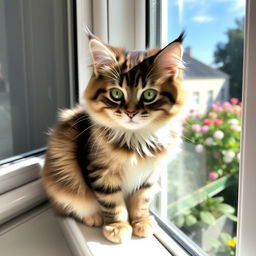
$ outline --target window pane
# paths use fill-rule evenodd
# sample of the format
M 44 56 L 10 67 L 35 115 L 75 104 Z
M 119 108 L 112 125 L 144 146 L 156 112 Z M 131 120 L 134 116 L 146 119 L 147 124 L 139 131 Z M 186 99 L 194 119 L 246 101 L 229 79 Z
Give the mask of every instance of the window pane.
M 188 102 L 190 110 L 184 122 L 183 144 L 181 152 L 174 161 L 170 162 L 166 173 L 162 173 L 161 191 L 157 196 L 153 208 L 165 221 L 173 223 L 210 255 L 235 255 L 236 241 L 236 227 L 238 178 L 240 151 L 241 113 L 243 52 L 245 1 L 229 0 L 225 1 L 189 0 L 168 0 L 168 37 L 170 42 L 179 36 L 181 31 L 186 27 L 186 37 L 184 41 L 184 59 L 185 67 L 184 84 L 190 96 Z
M 193 97 L 193 102 L 195 105 L 199 105 L 200 99 L 200 93 L 198 92 L 194 92 L 192 93 Z
M 6 158 L 33 150 L 45 146 L 48 128 L 54 124 L 56 117 L 56 112 L 58 108 L 68 107 L 70 105 L 69 92 L 69 85 L 67 31 L 67 13 L 65 1 L 37 0 L 14 1 L 0 0 L 0 121 L 0 160 Z

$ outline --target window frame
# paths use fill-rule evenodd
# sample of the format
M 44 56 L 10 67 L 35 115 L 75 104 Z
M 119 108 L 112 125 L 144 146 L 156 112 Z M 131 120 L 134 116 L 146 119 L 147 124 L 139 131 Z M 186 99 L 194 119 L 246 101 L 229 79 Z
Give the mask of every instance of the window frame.
M 256 87 L 255 88 L 256 80 L 255 68 L 256 64 L 256 18 L 255 14 L 256 10 L 256 1 L 252 0 L 246 0 L 246 11 L 244 55 L 243 93 L 242 103 L 243 115 L 242 127 L 241 146 L 241 159 L 240 166 L 238 206 L 238 231 L 237 236 L 238 240 L 237 251 L 237 256 L 254 256 L 256 251 L 255 236 L 256 225 L 255 216 L 256 206 L 254 203 L 256 193 L 255 178 L 256 180 L 255 165 L 256 139 L 255 133 L 256 113 L 255 103 Z

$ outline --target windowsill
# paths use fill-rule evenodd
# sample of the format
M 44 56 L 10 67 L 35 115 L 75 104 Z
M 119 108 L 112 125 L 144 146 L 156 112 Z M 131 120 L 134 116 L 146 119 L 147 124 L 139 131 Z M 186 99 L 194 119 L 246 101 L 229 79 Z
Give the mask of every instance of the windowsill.
M 190 255 L 168 234 L 163 229 L 158 226 L 155 233 L 152 237 L 141 239 L 134 237 L 129 241 L 123 244 L 113 244 L 105 239 L 100 228 L 91 228 L 77 222 L 73 219 L 69 218 L 58 218 L 58 221 L 61 227 L 70 247 L 75 255 L 80 256 L 89 255 L 93 256 L 110 255 L 119 255 L 127 252 L 132 255 L 141 255 L 141 252 L 150 255 L 163 255 L 186 256 Z M 46 195 L 43 189 L 39 175 L 43 160 L 43 156 L 33 158 L 29 158 L 23 161 L 23 163 L 14 163 L 10 165 L 0 177 L 0 183 L 9 182 L 5 189 L 5 193 L 1 194 L 0 199 L 1 204 L 0 209 L 1 216 L 0 223 L 3 223 L 17 216 L 22 213 L 26 212 L 46 200 Z
M 58 218 L 59 222 L 65 236 L 74 254 L 78 256 L 82 255 L 99 256 L 106 255 L 119 256 L 123 254 L 125 255 L 129 254 L 134 256 L 143 254 L 148 255 L 155 255 L 168 256 L 172 255 L 183 256 L 187 256 L 188 254 L 170 237 L 159 227 L 157 227 L 155 235 L 151 237 L 142 239 L 134 237 L 129 241 L 125 243 L 121 244 L 114 244 L 110 242 L 105 239 L 102 233 L 101 228 L 94 228 L 88 227 L 70 218 Z M 168 245 L 168 249 L 163 245 L 164 244 Z

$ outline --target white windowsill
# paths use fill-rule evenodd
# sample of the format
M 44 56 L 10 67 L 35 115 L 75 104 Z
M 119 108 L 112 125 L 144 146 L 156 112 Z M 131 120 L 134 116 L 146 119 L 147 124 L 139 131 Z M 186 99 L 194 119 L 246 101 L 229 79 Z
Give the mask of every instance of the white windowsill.
M 102 233 L 101 228 L 91 228 L 79 223 L 74 220 L 70 218 L 58 218 L 60 225 L 72 251 L 76 256 L 99 256 L 106 255 L 117 256 L 124 255 L 141 256 L 142 252 L 145 255 L 178 256 L 188 256 L 188 254 L 171 238 L 162 230 L 158 226 L 154 236 L 147 238 L 141 239 L 134 237 L 129 241 L 125 243 L 121 244 L 114 244 L 108 241 L 104 238 Z M 168 251 L 163 245 L 163 243 L 167 245 Z
M 14 162 L 6 164 L 0 166 L 0 195 L 6 192 L 23 185 L 39 178 L 40 176 L 40 172 L 44 163 L 44 159 L 45 155 L 41 154 L 42 155 L 29 157 L 24 159 L 20 159 Z
M 130 255 L 134 256 L 144 254 L 151 255 L 172 256 L 188 256 L 189 254 L 181 247 L 167 234 L 159 227 L 157 229 L 154 236 L 147 238 L 141 239 L 134 237 L 129 241 L 123 244 L 114 244 L 106 240 L 103 236 L 101 228 L 91 228 L 77 222 L 73 219 L 69 218 L 62 218 L 58 217 L 58 221 L 68 242 L 74 255 L 79 256 L 83 256 L 88 255 L 92 256 L 113 255 Z M 23 213 L 28 211 L 37 205 L 47 200 L 40 178 L 38 179 L 41 168 L 43 164 L 43 155 L 37 157 L 33 157 L 4 166 L 3 171 L 0 176 L 0 184 L 5 184 L 5 188 L 0 195 L 0 225 L 11 219 Z

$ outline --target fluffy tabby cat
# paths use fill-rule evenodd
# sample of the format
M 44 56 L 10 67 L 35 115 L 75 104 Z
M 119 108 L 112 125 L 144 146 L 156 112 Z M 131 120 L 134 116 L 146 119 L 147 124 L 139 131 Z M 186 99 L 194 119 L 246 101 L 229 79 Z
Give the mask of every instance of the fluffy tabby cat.
M 63 111 L 60 115 L 59 121 L 51 133 L 44 169 L 42 174 L 44 186 L 56 212 L 62 215 L 72 215 L 83 221 L 86 225 L 93 226 L 103 225 L 103 234 L 109 240 L 115 243 L 120 243 L 130 238 L 132 234 L 141 237 L 146 237 L 153 233 L 154 220 L 149 213 L 149 206 L 154 184 L 156 183 L 158 175 L 165 158 L 174 156 L 180 143 L 181 123 L 180 115 L 184 105 L 184 91 L 182 87 L 182 46 L 183 34 L 163 49 L 153 49 L 146 51 L 127 51 L 121 48 L 112 47 L 104 43 L 95 36 L 89 34 L 89 46 L 93 61 L 93 73 L 84 94 L 85 106 Z

